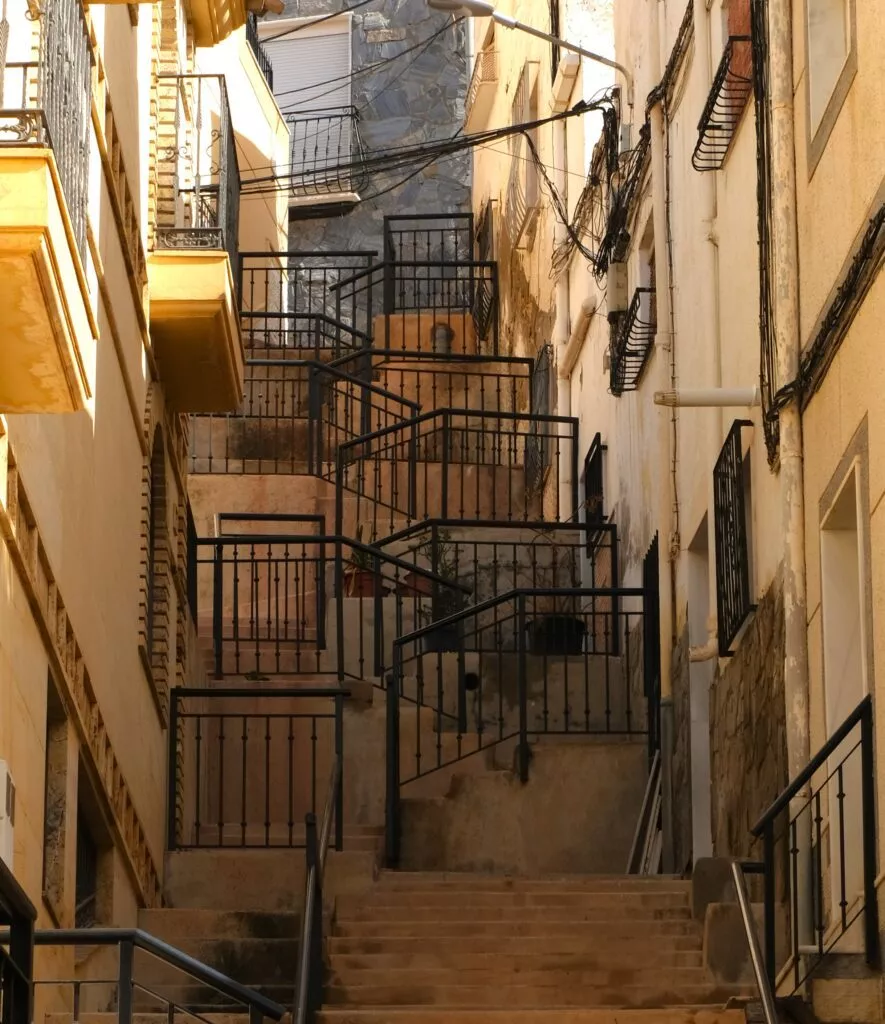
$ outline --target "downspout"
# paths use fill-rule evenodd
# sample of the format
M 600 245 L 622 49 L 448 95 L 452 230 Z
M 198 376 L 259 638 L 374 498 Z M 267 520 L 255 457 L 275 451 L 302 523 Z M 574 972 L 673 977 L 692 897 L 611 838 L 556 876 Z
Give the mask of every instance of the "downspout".
M 674 605 L 675 575 L 674 552 L 678 550 L 679 540 L 673 515 L 676 501 L 673 431 L 671 416 L 677 415 L 667 407 L 659 405 L 656 416 L 656 432 L 658 443 L 658 464 L 656 514 L 659 549 L 660 590 L 659 597 L 660 677 L 660 723 L 663 850 L 662 863 L 664 873 L 675 872 L 672 762 L 674 741 L 673 729 L 672 652 L 674 640 Z M 649 111 L 654 236 L 656 257 L 657 332 L 655 340 L 658 390 L 665 391 L 674 390 L 672 295 L 668 251 L 668 233 L 666 199 L 666 161 L 663 111 L 660 95 Z M 649 0 L 654 6 L 654 13 L 650 20 L 650 48 L 653 80 L 657 82 L 661 77 L 660 26 L 662 0 Z
M 569 373 L 564 370 L 570 334 L 570 288 L 569 269 L 564 267 L 554 281 L 555 315 L 551 338 L 555 356 L 556 380 L 556 414 L 562 416 L 571 416 L 571 386 Z M 567 108 L 581 62 L 576 54 L 568 53 L 562 56 L 553 86 L 551 104 L 553 113 L 561 113 Z M 553 122 L 553 179 L 556 190 L 562 198 L 567 209 L 567 171 L 566 118 Z M 560 517 L 569 520 L 577 516 L 577 509 L 573 509 L 572 453 L 566 445 L 559 457 L 559 501 Z M 566 241 L 567 229 L 558 216 L 554 217 L 553 250 Z
M 774 279 L 772 297 L 779 380 L 781 387 L 792 385 L 798 377 L 800 355 L 798 253 L 793 92 L 791 0 L 768 0 L 771 174 L 772 190 L 771 200 Z M 807 627 L 807 607 L 804 520 L 803 448 L 799 395 L 791 388 L 779 413 L 780 439 L 781 516 L 783 533 L 784 685 L 788 778 L 795 778 L 810 759 Z M 799 871 L 810 871 L 810 835 L 800 828 Z M 803 790 L 791 803 L 791 814 L 796 815 L 807 802 L 808 794 Z M 808 935 L 808 907 L 800 907 L 800 931 Z

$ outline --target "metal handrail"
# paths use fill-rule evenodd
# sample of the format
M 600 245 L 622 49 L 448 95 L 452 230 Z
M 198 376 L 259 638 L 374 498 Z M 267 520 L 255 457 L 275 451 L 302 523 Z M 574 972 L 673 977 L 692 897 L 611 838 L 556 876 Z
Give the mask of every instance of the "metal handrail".
M 314 917 L 318 914 L 321 922 L 322 903 L 317 904 L 317 900 L 322 900 L 322 882 L 336 794 L 339 784 L 341 769 L 340 759 L 336 757 L 333 764 L 326 800 L 315 850 L 311 855 L 310 840 L 308 847 L 308 863 L 305 882 L 305 892 L 295 1004 L 292 1015 L 294 1024 L 305 1024 L 308 1013 L 310 976 L 314 937 L 313 927 Z M 304 820 L 309 834 L 315 834 L 316 822 L 314 815 L 308 814 Z
M 454 354 L 428 350 L 405 350 L 367 346 L 365 350 L 357 350 L 338 357 L 325 365 L 333 368 L 353 360 L 370 355 L 374 357 L 390 357 L 398 361 L 411 362 L 435 361 L 460 364 L 469 364 L 486 365 L 493 363 L 527 367 L 530 375 L 535 364 L 533 358 L 491 354 L 487 355 L 464 353 Z
M 752 836 L 759 838 L 768 824 L 787 808 L 794 797 L 798 795 L 819 769 L 824 766 L 830 756 L 835 752 L 857 724 L 872 712 L 872 696 L 868 694 L 857 706 L 805 767 L 763 814 L 751 829 Z
M 343 321 L 324 313 L 314 312 L 296 312 L 281 310 L 243 309 L 240 312 L 240 319 L 258 319 L 307 320 L 326 324 L 338 330 L 343 330 L 364 342 L 364 346 L 368 347 L 372 340 L 369 334 Z M 362 350 L 357 348 L 357 352 Z
M 749 948 L 750 956 L 756 981 L 759 991 L 766 1024 L 778 1024 L 778 1019 L 774 995 L 770 983 L 754 922 L 742 864 L 738 861 L 732 861 L 731 868 L 738 902 Z
M 456 260 L 397 260 L 384 260 L 362 269 L 347 278 L 343 278 L 329 287 L 329 291 L 336 291 L 378 271 L 393 267 L 429 268 L 434 267 L 486 267 L 493 268 L 497 266 L 497 260 L 474 260 L 470 259 Z
M 140 929 L 107 928 L 37 930 L 34 935 L 34 945 L 39 946 L 118 946 L 129 945 L 144 951 L 187 974 L 192 978 L 213 988 L 218 992 L 276 1021 L 280 1020 L 286 1013 L 286 1008 L 258 992 L 235 981 L 217 970 L 147 932 Z M 8 941 L 8 932 L 0 932 L 0 943 Z
M 218 547 L 233 543 L 281 543 L 288 544 L 305 543 L 346 545 L 376 560 L 417 575 L 436 583 L 467 594 L 472 593 L 472 588 L 457 581 L 440 576 L 429 570 L 383 551 L 380 548 L 357 541 L 342 535 L 322 535 L 310 534 L 306 535 L 286 534 L 226 534 L 220 537 L 196 539 L 196 547 Z

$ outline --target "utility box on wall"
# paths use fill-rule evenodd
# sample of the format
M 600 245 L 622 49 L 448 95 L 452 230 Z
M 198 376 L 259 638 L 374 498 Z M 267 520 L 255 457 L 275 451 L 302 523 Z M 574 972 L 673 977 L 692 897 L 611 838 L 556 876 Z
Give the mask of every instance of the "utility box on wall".
M 16 792 L 14 782 L 5 761 L 0 760 L 0 857 L 10 870 L 13 870 L 14 846 L 15 802 Z

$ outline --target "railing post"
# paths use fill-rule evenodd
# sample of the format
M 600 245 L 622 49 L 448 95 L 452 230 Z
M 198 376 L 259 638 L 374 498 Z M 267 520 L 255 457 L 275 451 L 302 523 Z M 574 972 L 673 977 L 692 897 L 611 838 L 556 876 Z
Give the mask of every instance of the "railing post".
M 410 429 L 409 442 L 408 504 L 408 516 L 410 520 L 417 519 L 417 484 L 418 450 L 418 423 L 413 422 Z
M 518 756 L 519 780 L 524 783 L 528 782 L 529 763 L 527 712 L 527 675 L 525 595 L 519 594 L 517 598 L 517 628 L 518 674 L 519 725 Z
M 766 970 L 773 990 L 775 986 L 776 976 L 776 930 L 774 835 L 774 823 L 770 819 L 765 825 L 763 834 L 764 890 L 764 939 Z
M 443 450 L 441 464 L 441 515 L 443 519 L 448 519 L 448 478 L 450 439 L 450 414 L 447 410 L 443 415 Z
M 179 714 L 179 698 L 176 688 L 172 688 L 170 694 L 170 712 L 168 732 L 168 751 L 167 836 L 167 846 L 170 851 L 176 850 L 178 837 L 177 818 L 178 758 Z
M 307 442 L 308 456 L 308 475 L 320 476 L 319 453 L 321 443 L 318 438 L 320 434 L 319 421 L 319 412 L 315 384 L 317 377 L 313 367 L 308 367 L 307 371 L 308 379 L 308 438 Z
M 336 627 L 336 649 L 337 671 L 339 682 L 343 682 L 345 677 L 344 646 L 344 573 L 343 550 L 339 527 L 336 531 L 335 550 L 335 578 L 334 582 L 336 597 L 335 601 Z
M 305 817 L 306 868 L 309 878 L 312 873 L 314 879 L 310 926 L 310 946 L 307 959 L 308 966 L 307 993 L 307 1019 L 311 1020 L 321 1004 L 322 995 L 323 903 L 321 873 L 319 857 L 316 815 L 309 813 Z M 309 910 L 305 906 L 305 914 Z
M 223 585 L 224 551 L 222 542 L 218 541 L 214 546 L 213 617 L 213 642 L 215 678 L 219 679 L 223 678 Z
M 373 661 L 374 672 L 377 677 L 383 670 L 384 617 L 383 590 L 381 572 L 381 559 L 375 555 L 372 562 L 373 574 L 373 615 L 374 621 L 373 638 L 374 642 Z M 401 599 L 400 594 L 395 594 L 395 601 Z
M 402 669 L 402 648 L 395 643 L 393 657 L 393 670 L 387 683 L 386 696 L 386 793 L 385 842 L 386 866 L 391 869 L 397 866 L 399 858 L 399 699 Z
M 875 793 L 874 788 L 874 762 L 872 704 L 868 702 L 863 710 L 860 723 L 861 737 L 862 819 L 863 839 L 864 903 L 864 921 L 866 962 L 871 968 L 878 969 L 880 958 L 880 944 L 876 879 L 877 870 Z
M 578 456 L 579 436 L 579 422 L 573 421 L 571 425 L 571 436 L 570 441 L 572 450 L 570 462 L 571 470 L 571 510 L 568 518 L 571 519 L 578 514 L 579 504 L 579 460 Z M 613 580 L 612 585 L 617 585 Z
M 132 1024 L 133 1014 L 133 984 L 134 944 L 130 941 L 122 941 L 119 947 L 118 982 L 118 1010 L 117 1017 L 119 1024 Z
M 343 850 L 343 832 L 344 798 L 343 778 L 344 772 L 344 743 L 343 698 L 340 694 L 335 696 L 335 754 L 338 765 L 335 799 L 335 849 L 339 851 Z

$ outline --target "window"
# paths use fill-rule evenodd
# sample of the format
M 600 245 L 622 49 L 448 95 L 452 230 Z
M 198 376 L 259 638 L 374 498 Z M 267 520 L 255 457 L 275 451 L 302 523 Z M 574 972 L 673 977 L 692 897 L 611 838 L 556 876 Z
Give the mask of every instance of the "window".
M 50 675 L 47 681 L 47 711 L 45 765 L 43 861 L 43 895 L 57 924 L 64 920 L 66 843 L 68 812 L 68 724 L 63 705 Z
M 86 928 L 94 926 L 97 921 L 99 850 L 81 811 L 77 821 L 75 927 Z
M 605 524 L 606 520 L 604 512 L 604 488 L 603 453 L 608 449 L 601 442 L 601 435 L 597 432 L 584 459 L 584 520 L 587 527 L 586 542 L 587 555 L 591 558 L 600 534 L 597 528 Z
M 551 463 L 550 438 L 548 434 L 551 425 L 545 421 L 533 419 L 530 423 L 526 441 L 526 473 L 529 492 L 537 493 L 543 485 L 546 473 Z M 550 414 L 551 366 L 552 344 L 543 345 L 537 356 L 533 370 L 531 386 L 531 415 L 536 416 L 546 416 Z
M 351 91 L 351 18 L 344 16 L 313 26 L 297 20 L 275 21 L 260 25 L 259 36 L 273 67 L 274 94 L 290 131 L 292 190 L 294 198 L 314 197 L 355 189 L 355 171 L 350 166 L 354 151 L 360 151 Z M 297 27 L 297 33 L 280 35 Z
M 714 470 L 714 514 L 719 654 L 723 657 L 730 656 L 732 644 L 756 605 L 751 602 L 751 586 L 750 567 L 752 563 L 750 520 L 751 505 L 749 464 L 743 454 L 741 430 L 752 425 L 752 420 L 735 420 L 722 448 Z
M 805 0 L 805 14 L 807 33 L 808 67 L 808 114 L 812 136 L 820 126 L 846 65 L 851 48 L 851 13 L 849 0 Z
M 549 0 L 550 18 L 550 35 L 557 37 L 562 37 L 561 28 L 560 7 L 559 0 Z M 560 47 L 555 43 L 551 43 L 551 80 L 555 82 L 560 59 Z

